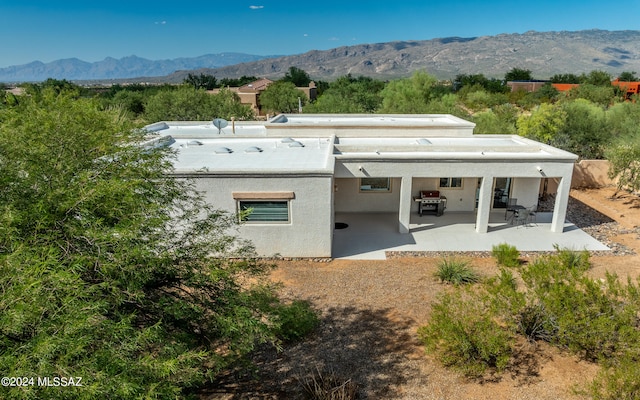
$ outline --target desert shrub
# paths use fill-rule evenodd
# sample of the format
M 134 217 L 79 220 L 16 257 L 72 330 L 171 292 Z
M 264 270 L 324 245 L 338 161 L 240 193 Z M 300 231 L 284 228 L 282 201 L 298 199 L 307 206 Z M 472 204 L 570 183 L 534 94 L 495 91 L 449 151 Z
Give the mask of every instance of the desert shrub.
M 428 351 L 433 352 L 440 362 L 456 369 L 470 377 L 480 377 L 490 370 L 499 372 L 505 369 L 511 357 L 514 337 L 497 323 L 495 314 L 487 303 L 479 295 L 459 290 L 452 293 L 445 294 L 434 304 L 431 319 L 428 325 L 421 327 L 418 331 L 419 336 Z
M 515 246 L 510 245 L 506 243 L 501 243 L 492 247 L 492 254 L 496 259 L 499 265 L 507 267 L 516 267 L 520 265 L 520 261 L 519 259 L 520 253 Z
M 445 258 L 438 263 L 435 275 L 442 282 L 448 282 L 456 285 L 463 284 L 475 283 L 479 281 L 479 277 L 477 273 L 470 268 L 468 261 L 452 258 Z
M 570 349 L 588 360 L 596 360 L 619 356 L 627 348 L 636 346 L 640 341 L 640 334 L 637 327 L 640 304 L 637 300 L 637 286 L 630 282 L 622 284 L 615 275 L 608 274 L 605 280 L 594 280 L 584 274 L 585 262 L 563 253 L 536 260 L 521 272 L 529 298 L 529 304 L 538 304 L 544 312 L 547 327 L 552 320 L 554 333 L 552 343 Z M 551 333 L 547 328 L 546 333 Z
M 508 366 L 515 335 L 521 335 L 532 341 L 542 340 L 569 350 L 587 360 L 604 363 L 606 367 L 591 386 L 585 388 L 594 399 L 636 399 L 640 390 L 640 291 L 640 285 L 630 279 L 623 283 L 616 275 L 607 273 L 604 279 L 594 279 L 586 274 L 589 267 L 589 253 L 558 248 L 556 253 L 538 258 L 517 270 L 502 267 L 499 274 L 486 280 L 483 285 L 464 289 L 459 287 L 444 294 L 434 306 L 430 324 L 419 329 L 419 337 L 429 351 L 433 352 L 443 364 L 459 370 L 469 376 L 482 376 L 488 368 L 500 372 Z M 515 277 L 515 272 L 521 276 L 521 281 Z
M 558 327 L 554 317 L 546 309 L 543 304 L 535 304 L 531 305 L 527 305 L 520 310 L 516 316 L 516 326 L 517 332 L 521 334 L 531 341 L 535 341 L 540 340 L 548 342 L 552 342 L 555 338 L 558 331 Z
M 307 399 L 314 400 L 350 400 L 358 398 L 358 389 L 357 384 L 350 379 L 343 379 L 333 372 L 326 372 L 319 369 L 310 377 L 302 380 L 302 388 Z
M 576 269 L 580 271 L 585 271 L 591 268 L 590 259 L 590 253 L 586 250 L 579 251 L 563 248 L 561 248 L 556 245 L 553 245 L 557 253 L 557 257 L 560 262 L 564 267 Z
M 594 400 L 634 400 L 640 398 L 640 362 L 636 359 L 632 357 L 624 357 L 614 367 L 613 365 L 600 371 L 596 378 L 589 387 L 589 393 Z
M 287 341 L 291 341 L 300 339 L 307 335 L 316 329 L 319 324 L 319 319 L 316 313 L 311 307 L 308 301 L 295 300 L 291 304 L 283 305 L 278 305 L 275 309 L 274 313 L 276 317 L 274 321 L 276 325 L 276 335 L 283 340 Z

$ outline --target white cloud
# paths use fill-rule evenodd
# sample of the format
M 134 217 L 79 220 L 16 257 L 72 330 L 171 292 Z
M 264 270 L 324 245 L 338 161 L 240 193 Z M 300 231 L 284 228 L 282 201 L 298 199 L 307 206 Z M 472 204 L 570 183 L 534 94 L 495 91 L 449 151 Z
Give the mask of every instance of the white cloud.
M 253 10 L 263 9 L 265 7 L 261 5 L 252 5 L 248 7 Z
M 331 37 L 327 40 L 332 41 L 338 41 L 341 39 L 337 37 Z
M 306 33 L 302 35 L 305 37 L 308 37 L 310 35 Z
M 157 25 L 166 25 L 167 23 L 167 21 L 159 21 L 158 23 L 158 21 L 154 23 Z

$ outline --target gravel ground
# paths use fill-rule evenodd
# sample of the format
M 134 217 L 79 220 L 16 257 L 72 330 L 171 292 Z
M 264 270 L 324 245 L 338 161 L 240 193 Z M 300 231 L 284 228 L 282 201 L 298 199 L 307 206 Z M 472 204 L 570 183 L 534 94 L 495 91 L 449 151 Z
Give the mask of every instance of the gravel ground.
M 359 399 L 485 399 L 489 400 L 524 399 L 553 400 L 582 398 L 572 392 L 573 385 L 591 380 L 599 367 L 542 344 L 521 343 L 518 364 L 512 367 L 513 373 L 491 381 L 479 382 L 471 381 L 443 368 L 426 354 L 417 339 L 416 329 L 427 323 L 431 305 L 438 295 L 451 287 L 438 282 L 433 276 L 437 263 L 444 254 L 431 255 L 433 257 L 395 258 L 379 261 L 336 260 L 328 262 L 317 262 L 306 260 L 276 261 L 277 267 L 270 278 L 282 283 L 281 294 L 285 300 L 307 299 L 321 316 L 321 324 L 313 335 L 298 343 L 284 345 L 280 350 L 265 345 L 253 354 L 255 368 L 232 371 L 214 384 L 204 399 L 303 399 L 302 383 L 317 371 L 323 371 L 325 376 L 334 375 L 342 382 L 348 381 L 356 385 Z M 616 221 L 572 198 L 570 203 L 568 219 L 614 249 L 615 256 L 606 259 L 635 260 L 634 250 L 615 241 L 620 234 L 639 234 L 638 227 L 621 227 Z M 469 260 L 476 271 L 485 276 L 491 276 L 497 272 L 494 260 L 486 254 L 457 254 Z

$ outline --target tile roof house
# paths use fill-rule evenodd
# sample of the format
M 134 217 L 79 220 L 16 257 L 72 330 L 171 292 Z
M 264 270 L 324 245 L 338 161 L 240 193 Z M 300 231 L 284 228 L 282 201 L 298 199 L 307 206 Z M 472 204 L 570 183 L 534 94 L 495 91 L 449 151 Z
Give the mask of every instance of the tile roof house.
M 265 115 L 261 108 L 260 101 L 259 102 L 260 93 L 268 87 L 273 81 L 266 78 L 262 78 L 239 87 L 231 87 L 225 88 L 236 93 L 240 98 L 242 104 L 250 105 L 256 116 L 263 116 Z M 316 86 L 314 82 L 311 82 L 308 87 L 298 87 L 298 89 L 305 93 L 307 99 L 312 100 L 316 99 Z M 207 92 L 214 94 L 217 93 L 222 89 L 214 89 Z

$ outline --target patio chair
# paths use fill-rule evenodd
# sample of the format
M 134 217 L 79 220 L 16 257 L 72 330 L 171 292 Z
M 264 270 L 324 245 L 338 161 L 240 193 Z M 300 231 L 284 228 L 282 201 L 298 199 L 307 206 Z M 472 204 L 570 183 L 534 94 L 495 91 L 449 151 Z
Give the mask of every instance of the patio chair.
M 519 210 L 515 211 L 513 222 L 519 229 L 520 226 L 527 227 L 529 224 L 530 218 L 529 211 L 526 209 L 521 209 L 523 210 Z
M 517 198 L 508 198 L 505 210 L 505 220 L 507 220 L 507 216 L 509 212 L 515 213 L 516 209 L 513 207 L 517 205 Z
M 537 227 L 536 218 L 537 206 L 533 206 L 529 208 L 528 207 L 526 211 L 528 214 L 529 218 L 529 222 L 535 224 Z

